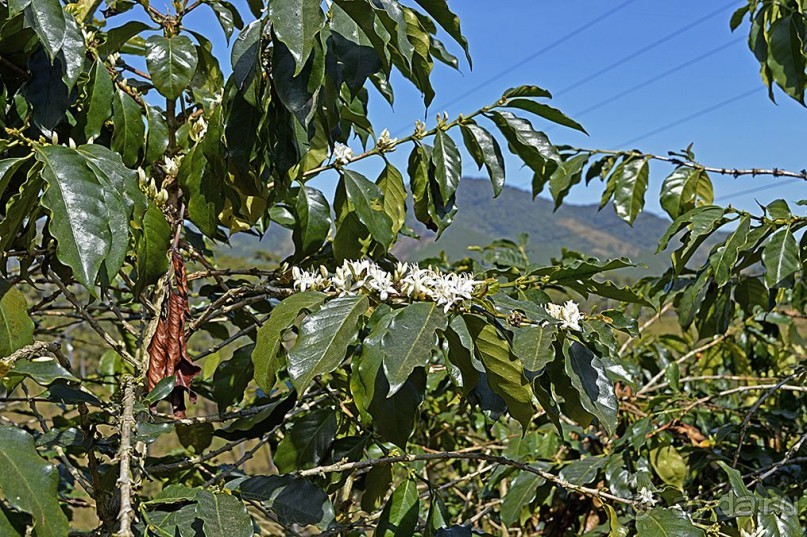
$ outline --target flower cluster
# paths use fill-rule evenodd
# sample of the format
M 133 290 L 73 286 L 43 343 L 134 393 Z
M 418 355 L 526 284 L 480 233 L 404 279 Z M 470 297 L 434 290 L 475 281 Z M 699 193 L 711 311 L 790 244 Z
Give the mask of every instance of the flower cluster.
M 334 147 L 333 154 L 334 162 L 337 167 L 345 166 L 352 161 L 354 154 L 352 150 L 347 146 L 340 143 L 336 143 Z
M 385 128 L 381 133 L 377 140 L 376 144 L 379 150 L 383 152 L 388 151 L 393 151 L 397 142 L 397 138 L 392 138 L 388 129 Z
M 657 501 L 654 497 L 652 492 L 646 487 L 643 487 L 639 492 L 637 498 L 638 502 L 647 506 L 652 507 L 656 505 Z
M 556 320 L 560 321 L 562 329 L 569 329 L 577 331 L 581 330 L 579 322 L 583 317 L 577 304 L 570 300 L 561 306 L 553 303 L 546 304 L 547 313 Z
M 361 293 L 376 295 L 382 302 L 392 298 L 431 301 L 435 302 L 447 312 L 453 307 L 471 299 L 475 288 L 480 282 L 474 280 L 470 274 L 443 274 L 430 269 L 422 269 L 416 264 L 399 263 L 393 272 L 388 272 L 369 260 L 346 261 L 331 276 L 323 266 L 316 270 L 308 271 L 296 267 L 292 268 L 294 287 L 297 291 L 316 290 L 334 292 L 342 296 L 349 296 Z

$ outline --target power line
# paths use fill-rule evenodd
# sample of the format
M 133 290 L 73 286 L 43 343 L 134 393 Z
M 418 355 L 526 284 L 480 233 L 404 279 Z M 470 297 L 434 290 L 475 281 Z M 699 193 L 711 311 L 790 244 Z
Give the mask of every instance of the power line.
M 559 91 L 553 94 L 557 97 L 564 94 L 601 76 L 655 48 L 687 32 L 714 17 L 722 13 L 731 7 L 736 5 L 736 1 L 731 1 L 720 8 L 707 14 L 696 20 L 633 52 L 606 66 Z
M 637 0 L 627 0 L 622 3 L 601 16 L 593 19 L 582 25 L 559 39 L 540 49 L 475 86 L 447 102 L 435 106 L 436 109 L 445 109 L 463 100 L 472 95 L 481 89 L 489 85 L 558 46 L 589 29 L 597 24 L 601 23 Z M 403 127 L 393 134 L 397 136 L 409 129 L 409 127 Z
M 713 105 L 707 107 L 682 118 L 647 132 L 617 145 L 614 149 L 619 149 L 655 135 L 692 120 L 704 115 L 710 113 L 748 97 L 760 91 L 760 87 L 755 87 Z
M 730 198 L 732 199 L 743 196 L 763 191 L 781 187 L 801 182 L 801 179 L 790 179 L 792 180 L 781 181 L 771 184 L 725 195 L 718 198 L 714 201 L 723 201 Z
M 633 93 L 665 78 L 673 74 L 708 58 L 730 47 L 743 40 L 745 38 L 741 38 L 731 40 L 711 50 L 691 59 L 635 85 L 606 99 L 577 112 L 570 115 L 576 119 Z M 546 130 L 549 131 L 554 130 L 558 126 L 553 126 Z

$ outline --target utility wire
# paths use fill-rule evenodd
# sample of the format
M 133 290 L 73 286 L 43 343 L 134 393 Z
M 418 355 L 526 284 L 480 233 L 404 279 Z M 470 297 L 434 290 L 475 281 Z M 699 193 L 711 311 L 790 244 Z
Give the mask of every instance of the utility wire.
M 584 32 L 590 28 L 608 19 L 637 0 L 627 0 L 602 15 L 589 21 L 557 40 L 542 48 L 473 87 L 463 93 L 444 103 L 439 103 L 434 108 L 439 110 L 447 108 L 463 100 L 521 67 L 569 40 Z M 394 133 L 395 136 L 399 135 L 409 129 L 409 127 L 403 127 Z
M 681 35 L 700 25 L 714 17 L 724 12 L 729 8 L 736 5 L 736 1 L 731 1 L 719 8 L 690 23 L 683 26 L 655 41 L 611 63 L 595 72 L 590 74 L 578 81 L 558 91 L 553 93 L 555 97 L 565 94 L 595 79 L 604 74 L 612 71 L 620 66 Z

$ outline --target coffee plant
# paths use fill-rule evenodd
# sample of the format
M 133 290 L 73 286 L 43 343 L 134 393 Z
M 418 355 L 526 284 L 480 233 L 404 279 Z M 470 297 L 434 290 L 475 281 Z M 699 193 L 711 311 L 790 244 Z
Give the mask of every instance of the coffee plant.
M 445 0 L 247 0 L 243 10 L 227 0 L 0 0 L 0 8 L 0 452 L 0 535 L 37 537 L 86 536 L 418 535 L 755 536 L 801 536 L 807 520 L 806 312 L 807 200 L 777 200 L 752 212 L 714 203 L 713 175 L 807 179 L 805 171 L 736 169 L 699 163 L 691 148 L 665 155 L 554 145 L 543 131 L 552 124 L 583 131 L 583 126 L 550 105 L 551 93 L 536 85 L 515 86 L 490 105 L 453 118 L 441 113 L 433 125 L 418 121 L 405 138 L 374 128 L 367 115 L 370 99 L 394 102 L 392 79 L 415 85 L 427 108 L 435 96 L 430 77 L 437 63 L 454 69 L 472 58 L 459 21 Z M 493 197 L 505 186 L 505 152 L 513 153 L 533 175 L 532 196 L 548 191 L 558 208 L 574 185 L 603 183 L 602 205 L 631 225 L 644 207 L 652 165 L 662 161 L 675 166 L 660 188 L 660 204 L 673 221 L 658 246 L 672 256 L 666 272 L 625 285 L 619 271 L 636 265 L 626 258 L 600 259 L 568 250 L 545 266 L 531 262 L 523 243 L 503 238 L 464 259 L 402 264 L 392 249 L 400 236 L 416 237 L 415 223 L 440 234 L 453 223 L 464 152 L 490 178 Z M 731 18 L 732 29 L 746 28 L 766 86 L 805 103 L 805 2 L 750 0 Z M 264 235 L 272 226 L 290 230 L 295 252 L 287 259 L 238 263 L 220 247 L 237 234 Z M 218 20 L 230 46 L 220 51 L 185 19 L 197 9 Z M 332 197 L 315 188 L 313 179 L 329 174 L 338 181 Z M 406 169 L 399 169 L 387 158 L 392 151 L 409 153 Z M 356 172 L 357 161 L 375 163 L 376 177 Z

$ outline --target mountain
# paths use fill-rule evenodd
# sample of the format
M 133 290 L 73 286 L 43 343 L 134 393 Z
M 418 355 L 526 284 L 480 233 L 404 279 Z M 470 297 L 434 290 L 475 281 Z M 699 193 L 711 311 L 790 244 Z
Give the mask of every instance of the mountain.
M 632 227 L 618 217 L 610 205 L 598 211 L 598 205 L 579 205 L 565 204 L 553 212 L 553 202 L 542 198 L 531 200 L 531 194 L 526 191 L 506 186 L 498 198 L 493 198 L 492 188 L 487 180 L 466 178 L 461 181 L 457 194 L 458 211 L 454 222 L 438 240 L 435 233 L 427 230 L 410 216 L 408 223 L 420 236 L 420 240 L 402 237 L 393 252 L 400 258 L 413 261 L 435 256 L 444 250 L 451 260 L 469 255 L 468 246 L 483 246 L 499 238 L 515 239 L 522 233 L 529 235 L 528 252 L 534 262 L 547 262 L 564 248 L 601 258 L 624 257 L 647 264 L 650 269 L 658 270 L 669 265 L 669 255 L 665 253 L 654 255 L 659 240 L 670 224 L 670 220 L 645 212 L 640 214 Z M 256 257 L 281 258 L 291 253 L 292 247 L 289 231 L 275 225 L 260 242 L 255 238 L 240 234 L 231 239 L 232 249 L 224 247 L 219 252 L 235 257 Z

